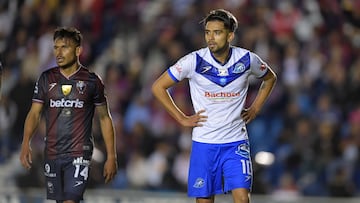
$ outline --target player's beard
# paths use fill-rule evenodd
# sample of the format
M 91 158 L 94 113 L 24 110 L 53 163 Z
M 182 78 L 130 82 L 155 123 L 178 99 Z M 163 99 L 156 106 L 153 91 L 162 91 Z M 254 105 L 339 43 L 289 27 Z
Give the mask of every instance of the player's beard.
M 228 43 L 227 45 L 226 43 L 224 46 L 220 47 L 218 45 L 218 43 L 216 47 L 212 49 L 210 47 L 210 52 L 211 50 L 212 54 L 217 55 L 218 55 L 218 56 L 223 54 L 227 52 L 229 47 Z
M 72 67 L 73 67 L 73 65 L 77 63 L 77 59 L 75 58 L 73 59 L 67 63 L 63 65 L 58 64 L 58 66 L 62 69 L 66 69 Z

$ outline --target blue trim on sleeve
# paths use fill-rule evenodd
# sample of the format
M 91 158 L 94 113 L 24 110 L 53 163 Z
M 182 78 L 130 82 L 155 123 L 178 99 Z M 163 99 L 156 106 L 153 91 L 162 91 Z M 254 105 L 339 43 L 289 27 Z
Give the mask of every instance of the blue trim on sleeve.
M 173 80 L 176 82 L 180 82 L 179 81 L 171 72 L 169 68 L 167 71 L 167 72 L 172 79 Z

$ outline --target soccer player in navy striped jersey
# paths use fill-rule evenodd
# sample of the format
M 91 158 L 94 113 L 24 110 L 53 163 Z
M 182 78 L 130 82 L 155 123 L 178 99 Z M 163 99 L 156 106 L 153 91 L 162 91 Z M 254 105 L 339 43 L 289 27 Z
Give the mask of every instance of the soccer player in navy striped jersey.
M 196 198 L 196 203 L 214 203 L 216 194 L 231 192 L 235 203 L 249 203 L 253 175 L 250 154 L 249 139 L 245 125 L 255 118 L 259 113 L 275 84 L 276 80 L 276 75 L 270 67 L 255 54 L 249 50 L 229 45 L 234 38 L 237 25 L 237 20 L 231 13 L 223 9 L 218 9 L 210 12 L 202 21 L 205 28 L 205 39 L 207 47 L 194 51 L 181 58 L 155 81 L 152 87 L 153 94 L 173 117 L 182 125 L 188 127 L 193 127 L 192 136 L 192 148 L 190 160 L 188 183 L 188 196 Z M 186 115 L 177 107 L 167 89 L 184 79 L 188 79 L 193 107 L 195 112 L 193 115 Z M 249 108 L 244 107 L 248 88 L 248 78 L 252 75 L 261 79 L 262 83 L 257 96 Z
M 44 172 L 46 180 L 47 194 L 47 198 L 65 203 L 77 203 L 81 201 L 83 197 L 89 177 L 89 172 L 94 145 L 92 134 L 92 125 L 95 109 L 99 118 L 102 133 L 106 147 L 107 159 L 105 163 L 103 173 L 106 183 L 112 180 L 117 172 L 117 160 L 115 148 L 115 132 L 111 115 L 109 111 L 103 83 L 97 75 L 81 65 L 80 61 L 82 34 L 75 28 L 64 28 L 56 29 L 53 36 L 54 44 L 54 55 L 56 60 L 57 66 L 44 71 L 40 76 L 35 86 L 34 91 L 31 108 L 26 117 L 24 128 L 24 134 L 21 149 L 20 160 L 22 164 L 26 169 L 30 168 L 32 163 L 31 148 L 31 139 L 39 123 L 42 113 L 45 118 L 46 126 Z

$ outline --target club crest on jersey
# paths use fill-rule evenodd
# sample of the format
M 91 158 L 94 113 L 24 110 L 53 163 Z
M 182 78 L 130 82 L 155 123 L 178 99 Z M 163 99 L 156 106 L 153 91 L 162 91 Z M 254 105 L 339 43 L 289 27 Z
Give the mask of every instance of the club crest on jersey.
M 233 74 L 234 73 L 238 74 L 244 72 L 246 68 L 244 64 L 240 62 L 236 64 L 235 65 L 235 66 L 233 70 Z
M 65 96 L 69 95 L 72 89 L 72 85 L 63 85 L 61 86 L 62 92 Z
M 80 94 L 83 94 L 85 90 L 86 86 L 85 82 L 83 81 L 78 81 L 76 85 L 76 87 Z

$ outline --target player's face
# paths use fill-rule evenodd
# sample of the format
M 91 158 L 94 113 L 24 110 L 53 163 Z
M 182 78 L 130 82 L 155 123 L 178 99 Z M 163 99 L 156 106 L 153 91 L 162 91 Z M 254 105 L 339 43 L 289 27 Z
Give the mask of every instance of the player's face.
M 57 65 L 61 68 L 67 68 L 71 67 L 75 64 L 77 63 L 80 52 L 80 47 L 76 46 L 75 42 L 70 39 L 66 38 L 59 38 L 54 40 L 54 57 L 55 55 Z
M 224 27 L 224 23 L 221 21 L 219 21 L 215 20 L 217 21 L 210 21 L 206 23 L 205 28 L 205 39 L 208 47 L 212 53 L 216 54 L 220 54 L 224 53 L 228 49 L 233 33 Z

